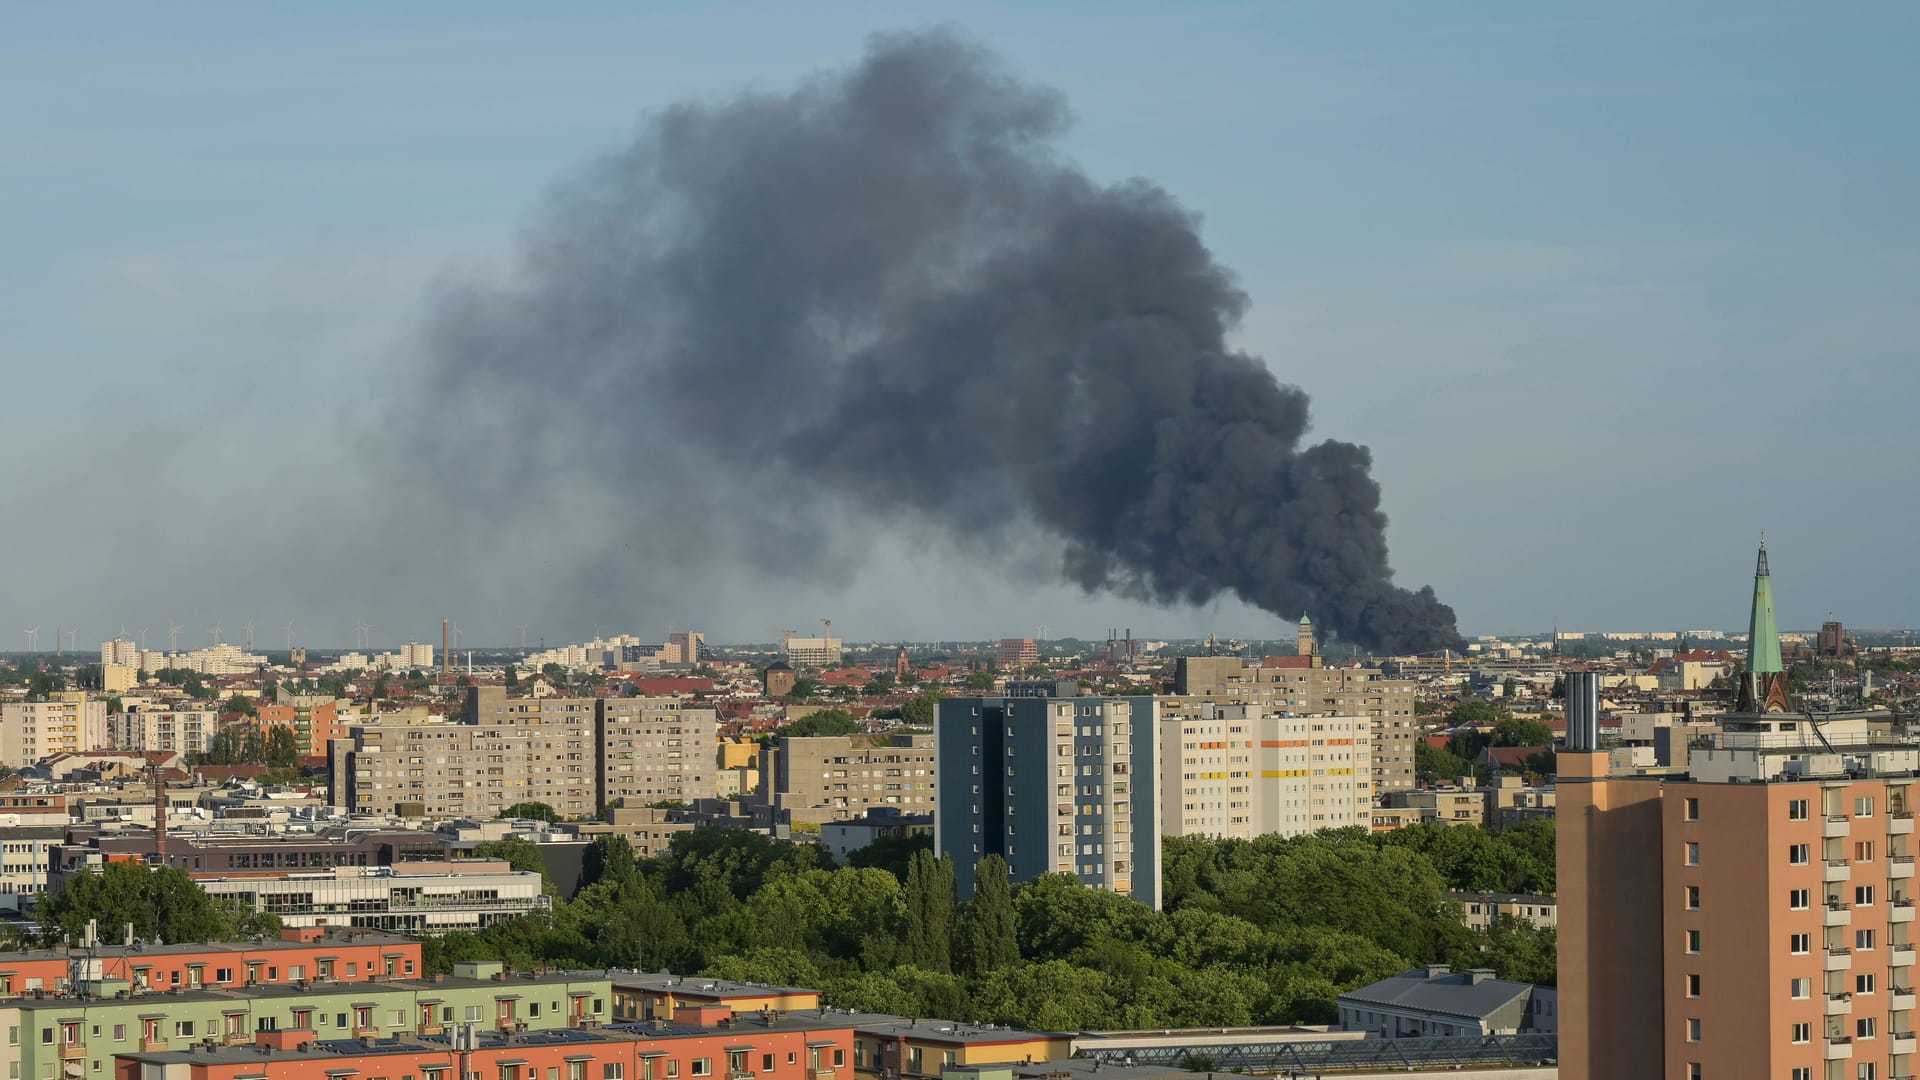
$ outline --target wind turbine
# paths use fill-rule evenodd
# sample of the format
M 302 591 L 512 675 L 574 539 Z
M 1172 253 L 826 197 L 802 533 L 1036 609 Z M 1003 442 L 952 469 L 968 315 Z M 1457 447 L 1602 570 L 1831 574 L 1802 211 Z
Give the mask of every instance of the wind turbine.
M 172 653 L 178 653 L 178 640 L 180 632 L 185 628 L 182 625 L 174 623 L 169 617 L 168 624 L 168 634 L 170 645 L 169 651 Z
M 144 653 L 147 649 L 147 639 L 149 628 L 142 628 L 140 632 L 141 638 L 141 651 Z
M 529 626 L 524 624 L 519 627 L 520 633 L 520 646 L 523 652 L 525 651 L 527 634 Z
M 246 635 L 246 649 L 250 652 L 254 647 L 254 642 L 255 626 L 251 619 L 244 624 L 244 628 Z
M 210 631 L 215 645 L 221 644 L 221 629 L 220 625 L 217 621 Z
M 287 650 L 291 653 L 292 648 L 291 643 L 294 624 L 291 620 L 284 628 L 286 636 Z
M 37 651 L 38 634 L 40 628 L 36 625 L 35 627 L 24 631 L 27 638 L 28 648 L 30 652 Z
M 68 643 L 67 648 L 71 650 L 77 650 L 77 628 L 68 631 Z

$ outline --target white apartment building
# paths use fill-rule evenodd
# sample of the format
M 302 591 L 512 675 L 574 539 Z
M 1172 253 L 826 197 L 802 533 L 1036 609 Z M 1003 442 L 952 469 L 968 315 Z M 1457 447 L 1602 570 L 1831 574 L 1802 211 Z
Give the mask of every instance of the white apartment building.
M 138 666 L 141 652 L 137 642 L 124 638 L 117 638 L 111 641 L 103 642 L 100 648 L 100 661 L 102 665 L 115 665 Z
M 212 710 L 190 710 L 172 711 L 135 708 L 109 718 L 108 727 L 111 744 L 116 749 L 143 751 L 166 751 L 182 753 L 202 753 L 209 749 L 219 728 L 219 713 Z
M 829 668 L 838 666 L 841 662 L 843 653 L 841 639 L 830 637 L 796 637 L 789 637 L 785 643 L 786 660 L 796 668 Z
M 1373 796 L 1372 746 L 1374 718 L 1359 716 L 1301 715 L 1264 711 L 1258 705 L 1201 703 L 1188 715 L 1163 716 L 1160 722 L 1160 792 L 1163 828 L 1168 836 L 1197 835 L 1248 839 L 1265 834 L 1300 835 L 1330 828 L 1370 827 Z
M 109 747 L 107 706 L 104 700 L 89 700 L 82 691 L 55 694 L 50 701 L 0 704 L 0 763 L 16 768 L 31 765 L 54 754 L 87 752 Z
M 0 910 L 20 911 L 32 906 L 47 886 L 49 871 L 49 854 L 52 848 L 63 843 L 67 828 L 63 825 L 14 826 L 0 830 Z

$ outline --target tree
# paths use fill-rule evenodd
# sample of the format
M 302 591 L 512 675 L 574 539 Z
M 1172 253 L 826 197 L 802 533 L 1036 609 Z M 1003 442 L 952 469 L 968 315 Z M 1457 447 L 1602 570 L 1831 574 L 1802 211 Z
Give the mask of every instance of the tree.
M 840 709 L 823 709 L 812 713 L 779 729 L 777 735 L 789 737 L 801 737 L 856 734 L 862 729 L 850 712 Z
M 912 857 L 905 883 L 906 927 L 904 960 L 909 964 L 927 971 L 946 973 L 950 971 L 955 902 L 955 876 L 951 859 L 936 856 L 929 850 L 920 850 Z
M 504 687 L 510 693 L 516 692 L 520 686 L 520 681 L 516 667 L 509 663 L 504 670 Z
M 121 861 L 72 877 L 63 890 L 43 896 L 35 907 L 43 944 L 50 947 L 64 941 L 74 945 L 81 941 L 90 919 L 96 922 L 103 936 L 117 936 L 118 928 L 131 923 L 138 938 L 171 942 L 238 940 L 264 933 L 279 933 L 279 917 L 256 912 L 237 903 L 212 899 L 184 870 L 171 867 L 150 867 L 143 862 Z
M 257 715 L 257 711 L 251 699 L 243 694 L 236 693 L 227 700 L 224 707 L 226 712 L 250 716 Z
M 981 977 L 1013 964 L 1020 959 L 1020 944 L 1018 939 L 1007 864 L 998 854 L 990 854 L 975 865 L 975 895 L 965 906 L 961 924 L 962 962 L 968 975 Z
M 498 817 L 503 818 L 528 819 L 556 823 L 562 820 L 558 811 L 550 805 L 540 801 L 527 801 L 517 803 L 502 810 Z
M 917 854 L 932 852 L 932 837 L 927 833 L 908 835 L 882 835 L 863 847 L 850 852 L 846 863 L 852 867 L 885 869 L 904 882 L 911 871 L 912 861 Z
M 1517 688 L 1517 683 L 1515 679 L 1512 675 L 1507 675 L 1503 681 L 1501 696 L 1505 699 L 1511 699 L 1516 696 Z
M 936 691 L 930 691 L 913 696 L 900 707 L 902 725 L 930 730 L 934 724 L 937 712 L 937 703 L 942 695 Z
M 511 870 L 523 872 L 538 872 L 542 877 L 543 891 L 551 895 L 556 891 L 548 876 L 538 845 L 521 837 L 511 837 L 497 841 L 482 841 L 475 844 L 470 855 L 475 858 L 505 860 Z
M 967 690 L 977 692 L 990 692 L 996 688 L 996 678 L 992 672 L 984 669 L 970 673 L 966 678 L 964 684 Z
M 1507 716 L 1495 723 L 1490 745 L 1500 747 L 1551 746 L 1554 737 L 1550 725 L 1539 721 Z

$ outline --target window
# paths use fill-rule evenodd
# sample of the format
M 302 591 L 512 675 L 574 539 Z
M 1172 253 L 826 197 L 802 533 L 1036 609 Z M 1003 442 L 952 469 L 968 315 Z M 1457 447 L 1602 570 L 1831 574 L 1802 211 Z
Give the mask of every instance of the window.
M 1687 1037 L 1687 1041 L 1692 1042 L 1697 1042 L 1701 1041 L 1701 1033 L 1702 1029 L 1701 1020 L 1697 1018 L 1688 1018 L 1686 1023 Z
M 690 1075 L 696 1077 L 702 1077 L 711 1075 L 712 1065 L 710 1058 L 696 1058 L 690 1062 Z
M 1808 801 L 1804 799 L 1796 799 L 1788 801 L 1788 820 L 1803 821 L 1808 819 Z
M 1793 1024 L 1791 1030 L 1791 1042 L 1798 1044 L 1803 1044 L 1811 1042 L 1811 1024 L 1803 1022 Z
M 1683 820 L 1696 823 L 1699 819 L 1699 800 L 1694 797 L 1683 798 Z
M 1873 886 L 1856 886 L 1854 903 L 1858 906 L 1870 906 L 1874 904 L 1875 891 Z
M 1686 951 L 1691 954 L 1698 954 L 1701 950 L 1701 931 L 1694 929 L 1686 930 L 1686 936 L 1687 946 Z
M 1875 931 L 1871 929 L 1856 930 L 1855 941 L 1855 949 L 1860 950 L 1872 950 L 1875 946 Z
M 1813 1080 L 1811 1067 L 1802 1066 L 1793 1068 L 1790 1076 L 1790 1080 Z
M 1691 973 L 1686 976 L 1686 995 L 1691 998 L 1696 998 L 1700 996 L 1701 978 L 1699 974 L 1695 973 Z
M 624 1062 L 608 1062 L 602 1064 L 602 1080 L 623 1080 L 624 1070 Z
M 1689 1080 L 1701 1080 L 1702 1076 L 1702 1064 L 1695 1062 L 1688 1065 L 1688 1076 Z
M 1810 991 L 1811 979 L 1802 977 L 1790 979 L 1790 998 L 1803 1000 L 1810 998 Z
M 1875 1017 L 1868 1017 L 1856 1018 L 1856 1038 L 1866 1039 L 1875 1037 L 1876 1025 Z
M 1696 842 L 1687 842 L 1685 845 L 1685 854 L 1686 864 L 1690 866 L 1700 866 L 1700 845 Z
M 1877 1080 L 1877 1064 L 1870 1062 L 1863 1062 L 1858 1065 L 1856 1075 L 1858 1080 Z
M 1810 933 L 1797 933 L 1790 936 L 1790 953 L 1797 955 L 1804 955 L 1810 953 Z
M 775 1067 L 775 1060 L 774 1055 L 770 1053 L 762 1054 L 761 1072 L 771 1072 Z
M 1792 910 L 1807 910 L 1810 905 L 1810 889 L 1801 888 L 1790 890 L 1789 904 Z
M 845 1061 L 845 1053 L 844 1049 L 835 1048 L 833 1055 L 833 1063 L 836 1068 L 844 1067 Z
M 1700 906 L 1700 886 L 1690 885 L 1686 887 L 1686 908 L 1690 910 L 1697 910 Z
M 1794 865 L 1808 865 L 1811 845 L 1804 844 L 1794 844 L 1789 846 L 1789 864 Z
M 1856 994 L 1871 994 L 1875 992 L 1875 975 L 1871 973 L 1856 975 Z
M 1874 845 L 1872 841 L 1860 841 L 1855 843 L 1855 861 L 1862 862 L 1872 862 L 1874 855 Z

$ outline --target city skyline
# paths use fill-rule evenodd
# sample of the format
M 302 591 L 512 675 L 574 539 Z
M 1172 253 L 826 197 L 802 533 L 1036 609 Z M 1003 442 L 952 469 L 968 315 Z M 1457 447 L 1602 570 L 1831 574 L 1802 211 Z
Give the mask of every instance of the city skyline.
M 1371 445 L 1399 583 L 1433 583 L 1468 634 L 1565 626 L 1723 625 L 1724 569 L 1763 526 L 1793 570 L 1783 623 L 1901 627 L 1920 587 L 1883 571 L 1903 558 L 1904 392 L 1913 389 L 1914 148 L 1880 138 L 1914 13 L 1717 4 L 1686 13 L 1629 3 L 1599 16 L 1531 6 L 1462 12 L 1199 7 L 1174 16 L 1145 6 L 952 9 L 960 28 L 1072 102 L 1065 152 L 1101 181 L 1146 175 L 1205 218 L 1201 233 L 1250 297 L 1235 341 L 1314 394 L 1315 434 Z M 738 40 L 727 16 L 579 8 L 559 18 L 481 5 L 455 26 L 362 9 L 298 13 L 209 8 L 171 20 L 129 8 L 103 28 L 56 9 L 18 15 L 1 50 L 16 85 L 4 189 L 28 214 L 0 262 L 15 330 L 0 348 L 31 408 L 13 424 L 27 486 L 14 497 L 59 528 L 7 530 L 0 551 L 20 569 L 0 591 L 0 617 L 51 636 L 57 618 L 91 632 L 136 612 L 213 625 L 184 611 L 284 611 L 346 642 L 357 619 L 388 627 L 453 596 L 472 601 L 471 641 L 517 642 L 519 623 L 553 626 L 703 624 L 734 641 L 818 609 L 883 640 L 1072 623 L 1182 637 L 1285 637 L 1284 620 L 1233 601 L 1169 611 L 1059 585 L 1052 553 L 1017 546 L 982 557 L 937 534 L 879 535 L 797 582 L 769 544 L 725 574 L 680 572 L 671 536 L 640 545 L 631 565 L 590 567 L 607 585 L 587 606 L 555 601 L 568 553 L 528 546 L 468 567 L 461 536 L 429 548 L 384 532 L 344 469 L 354 424 L 408 370 L 428 294 L 447 274 L 499 264 L 549 186 L 670 102 L 777 86 L 855 58 L 870 31 L 909 29 L 850 5 L 813 18 L 761 11 L 773 34 Z M 1781 512 L 1776 492 L 1846 513 Z M 394 461 L 391 484 L 443 485 Z M 77 395 L 66 372 L 100 373 Z M 643 474 L 635 487 L 688 481 Z

